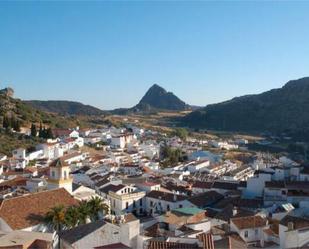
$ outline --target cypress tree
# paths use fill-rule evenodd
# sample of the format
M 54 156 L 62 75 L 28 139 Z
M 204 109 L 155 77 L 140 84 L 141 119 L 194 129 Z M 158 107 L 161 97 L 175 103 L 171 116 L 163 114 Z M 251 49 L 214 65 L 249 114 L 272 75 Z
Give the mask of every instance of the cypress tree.
M 36 125 L 32 123 L 31 128 L 31 136 L 36 137 L 37 135 Z
M 14 129 L 15 131 L 14 127 L 15 129 L 16 124 L 16 120 L 14 116 L 11 116 L 10 120 L 9 118 L 9 127 Z
M 14 121 L 14 125 L 13 128 L 16 132 L 20 132 L 21 130 L 21 128 L 20 121 L 15 119 Z
M 42 122 L 40 122 L 39 133 L 39 137 L 43 138 L 44 136 L 43 131 Z
M 8 117 L 5 115 L 3 118 L 3 128 L 8 129 L 10 125 L 10 123 Z
M 53 138 L 53 134 L 51 128 L 48 128 L 46 131 L 46 138 L 48 139 L 49 138 Z

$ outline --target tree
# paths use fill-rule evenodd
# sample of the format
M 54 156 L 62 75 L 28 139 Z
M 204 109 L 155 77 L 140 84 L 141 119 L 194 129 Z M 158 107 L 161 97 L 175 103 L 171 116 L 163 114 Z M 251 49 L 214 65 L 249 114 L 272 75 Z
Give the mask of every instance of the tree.
M 21 125 L 19 120 L 15 119 L 13 125 L 13 127 L 12 127 L 16 132 L 20 132 L 21 130 Z
M 46 224 L 50 225 L 56 233 L 58 236 L 58 248 L 60 249 L 60 234 L 65 225 L 65 209 L 63 205 L 59 205 L 52 208 L 51 209 L 46 215 L 44 219 Z
M 161 148 L 161 155 L 163 159 L 162 163 L 164 167 L 170 166 L 174 166 L 178 164 L 179 162 L 183 162 L 185 160 L 186 156 L 182 151 L 181 149 L 177 148 L 173 148 L 166 145 L 162 147 Z
M 10 127 L 10 123 L 9 118 L 5 115 L 3 118 L 3 128 L 8 129 Z
M 39 137 L 43 138 L 44 136 L 42 124 L 42 122 L 40 122 L 39 133 Z
M 45 137 L 46 139 L 51 138 L 53 138 L 53 135 L 52 130 L 53 129 L 49 128 L 45 130 Z
M 72 207 L 68 207 L 65 213 L 65 223 L 68 228 L 73 228 L 77 226 L 79 222 L 80 214 L 79 216 L 78 208 L 75 206 L 70 206 Z
M 16 122 L 16 120 L 14 116 L 11 116 L 10 120 L 9 118 L 10 125 L 9 126 L 15 130 Z
M 96 221 L 99 220 L 99 213 L 103 212 L 104 210 L 104 213 L 108 213 L 109 209 L 108 205 L 106 205 L 100 197 L 96 196 L 94 197 L 92 197 L 88 202 L 89 210 L 89 214 L 92 221 Z
M 78 207 L 77 207 L 79 215 L 79 224 L 86 224 L 87 222 L 90 218 L 90 208 L 87 201 L 81 201 Z
M 174 132 L 174 135 L 179 137 L 180 139 L 185 140 L 186 140 L 186 139 L 188 135 L 188 131 L 184 128 L 176 128 Z
M 36 137 L 37 136 L 37 132 L 36 125 L 32 123 L 31 128 L 31 136 Z

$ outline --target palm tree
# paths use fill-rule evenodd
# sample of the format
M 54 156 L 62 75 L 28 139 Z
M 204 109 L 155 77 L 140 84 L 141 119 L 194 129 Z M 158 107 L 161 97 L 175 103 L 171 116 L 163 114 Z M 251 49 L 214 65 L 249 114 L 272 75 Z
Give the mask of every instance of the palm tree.
M 87 201 L 81 201 L 79 204 L 79 206 L 77 208 L 79 216 L 79 224 L 86 224 L 88 219 L 90 218 L 90 207 Z
M 65 209 L 63 205 L 59 205 L 54 207 L 44 216 L 45 223 L 52 227 L 58 237 L 58 248 L 60 248 L 60 234 L 65 224 Z
M 94 197 L 93 197 L 88 201 L 89 211 L 90 218 L 94 221 L 97 221 L 99 218 L 99 213 L 103 212 L 103 210 L 105 214 L 107 214 L 109 210 L 109 206 L 103 202 L 103 201 L 100 197 L 96 196 Z
M 69 206 L 71 207 L 68 207 L 65 213 L 65 223 L 68 228 L 73 228 L 77 226 L 79 222 L 80 215 L 79 212 L 78 207 L 74 206 Z

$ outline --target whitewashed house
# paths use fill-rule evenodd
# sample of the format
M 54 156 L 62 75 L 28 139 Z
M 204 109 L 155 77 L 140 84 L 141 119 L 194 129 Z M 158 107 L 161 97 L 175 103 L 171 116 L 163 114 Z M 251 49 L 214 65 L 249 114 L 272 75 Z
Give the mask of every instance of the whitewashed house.
M 233 218 L 230 221 L 230 228 L 232 232 L 236 232 L 247 244 L 248 245 L 259 245 L 263 244 L 263 230 L 268 228 L 269 227 L 267 219 L 257 215 L 258 216 L 249 216 L 245 217 Z
M 145 202 L 144 198 L 146 193 L 145 192 L 140 190 L 133 186 L 123 185 L 124 184 L 120 184 L 118 185 L 110 185 L 110 187 L 107 195 L 107 199 L 110 201 L 111 209 L 112 214 L 120 215 L 121 214 L 128 213 L 132 213 L 136 215 L 144 214 L 145 210 Z
M 177 208 L 194 207 L 195 205 L 188 201 L 188 196 L 178 195 L 171 193 L 153 190 L 146 195 L 146 205 L 147 213 L 150 215 L 160 214 L 160 213 L 172 210 Z

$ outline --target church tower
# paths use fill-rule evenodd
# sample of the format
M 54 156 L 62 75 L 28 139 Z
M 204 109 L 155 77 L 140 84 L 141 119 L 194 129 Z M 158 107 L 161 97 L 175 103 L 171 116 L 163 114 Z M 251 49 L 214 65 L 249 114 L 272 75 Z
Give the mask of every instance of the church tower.
M 60 158 L 58 158 L 51 163 L 49 167 L 50 171 L 49 173 L 49 177 L 47 181 L 48 183 L 48 189 L 53 189 L 64 188 L 70 193 L 72 193 L 72 187 L 73 179 L 70 175 L 70 168 L 68 164 L 63 160 Z

